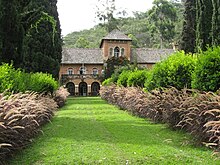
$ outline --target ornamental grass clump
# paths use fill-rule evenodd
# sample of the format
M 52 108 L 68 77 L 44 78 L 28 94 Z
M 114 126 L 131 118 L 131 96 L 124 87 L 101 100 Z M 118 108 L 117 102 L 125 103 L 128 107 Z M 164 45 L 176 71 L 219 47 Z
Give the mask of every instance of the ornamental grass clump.
M 129 88 L 114 86 L 107 87 L 102 87 L 100 93 L 101 97 L 109 102 L 118 106 L 122 109 L 126 110 L 135 115 L 145 118 L 149 118 L 156 122 L 167 123 L 171 128 L 176 129 L 181 129 L 186 131 L 190 133 L 194 136 L 198 143 L 203 144 L 212 148 L 220 149 L 220 96 L 215 94 L 211 92 L 201 92 L 196 90 L 188 89 L 177 90 L 176 88 L 158 89 L 152 91 L 147 93 L 143 92 L 141 89 L 133 87 L 127 87 Z
M 62 87 L 61 87 L 55 92 L 54 97 L 54 99 L 56 102 L 59 108 L 65 105 L 66 100 L 70 93 L 68 92 L 66 88 Z
M 57 103 L 52 99 L 50 97 L 32 92 L 33 93 L 26 93 L 22 94 L 22 93 L 13 94 L 9 96 L 4 96 L 4 94 L 0 94 L 0 162 L 3 162 L 6 157 L 13 154 L 14 152 L 23 148 L 27 146 L 31 142 L 33 137 L 40 132 L 40 127 L 44 124 L 50 121 L 54 113 L 57 109 Z

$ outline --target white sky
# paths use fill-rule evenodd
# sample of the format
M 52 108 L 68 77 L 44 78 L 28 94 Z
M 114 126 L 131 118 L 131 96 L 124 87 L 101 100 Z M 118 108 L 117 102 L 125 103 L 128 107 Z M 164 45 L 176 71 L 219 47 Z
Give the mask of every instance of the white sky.
M 95 16 L 96 8 L 98 0 L 81 0 L 77 1 L 71 0 L 58 0 L 57 6 L 58 8 L 59 17 L 61 25 L 62 33 L 63 36 L 74 31 L 80 31 L 80 30 L 92 28 L 96 23 L 94 22 L 96 21 Z M 152 7 L 152 4 L 153 0 L 115 0 L 116 2 L 116 8 L 122 9 L 126 9 L 128 13 L 132 11 L 140 11 L 144 12 L 148 9 Z

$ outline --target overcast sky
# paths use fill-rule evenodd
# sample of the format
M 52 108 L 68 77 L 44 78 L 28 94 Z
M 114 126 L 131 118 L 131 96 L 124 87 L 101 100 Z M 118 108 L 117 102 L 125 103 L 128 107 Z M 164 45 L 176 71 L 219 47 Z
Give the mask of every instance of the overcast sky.
M 96 7 L 97 5 L 98 0 L 81 0 L 77 1 L 71 0 L 58 0 L 57 7 L 58 7 L 59 17 L 61 25 L 62 33 L 63 36 L 74 31 L 78 31 L 91 28 L 96 24 L 95 19 L 95 13 L 97 9 Z M 153 0 L 116 0 L 116 7 L 120 9 L 125 9 L 129 12 L 134 11 L 145 11 L 153 6 L 152 5 Z

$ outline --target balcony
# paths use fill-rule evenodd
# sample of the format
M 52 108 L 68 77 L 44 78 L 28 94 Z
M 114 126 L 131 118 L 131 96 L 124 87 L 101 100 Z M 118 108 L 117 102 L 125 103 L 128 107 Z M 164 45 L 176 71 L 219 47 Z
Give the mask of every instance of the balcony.
M 66 74 L 62 74 L 61 77 L 60 81 L 62 85 L 67 83 L 68 82 L 73 80 L 80 79 L 83 81 L 85 79 L 90 79 L 101 80 L 99 79 L 103 78 L 103 76 L 99 74 L 70 74 L 72 75 Z

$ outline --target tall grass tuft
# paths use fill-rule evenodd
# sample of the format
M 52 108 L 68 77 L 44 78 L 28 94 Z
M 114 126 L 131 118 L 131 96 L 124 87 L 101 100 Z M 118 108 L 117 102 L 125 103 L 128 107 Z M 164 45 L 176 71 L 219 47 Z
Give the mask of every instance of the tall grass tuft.
M 5 96 L 4 94 L 0 94 L 0 162 L 3 162 L 4 159 L 16 151 L 21 149 L 28 145 L 32 140 L 33 137 L 40 131 L 40 127 L 44 124 L 50 121 L 54 113 L 57 109 L 57 105 L 55 101 L 49 97 L 44 95 L 38 94 L 34 92 L 29 93 L 21 93 L 13 94 L 9 96 Z

